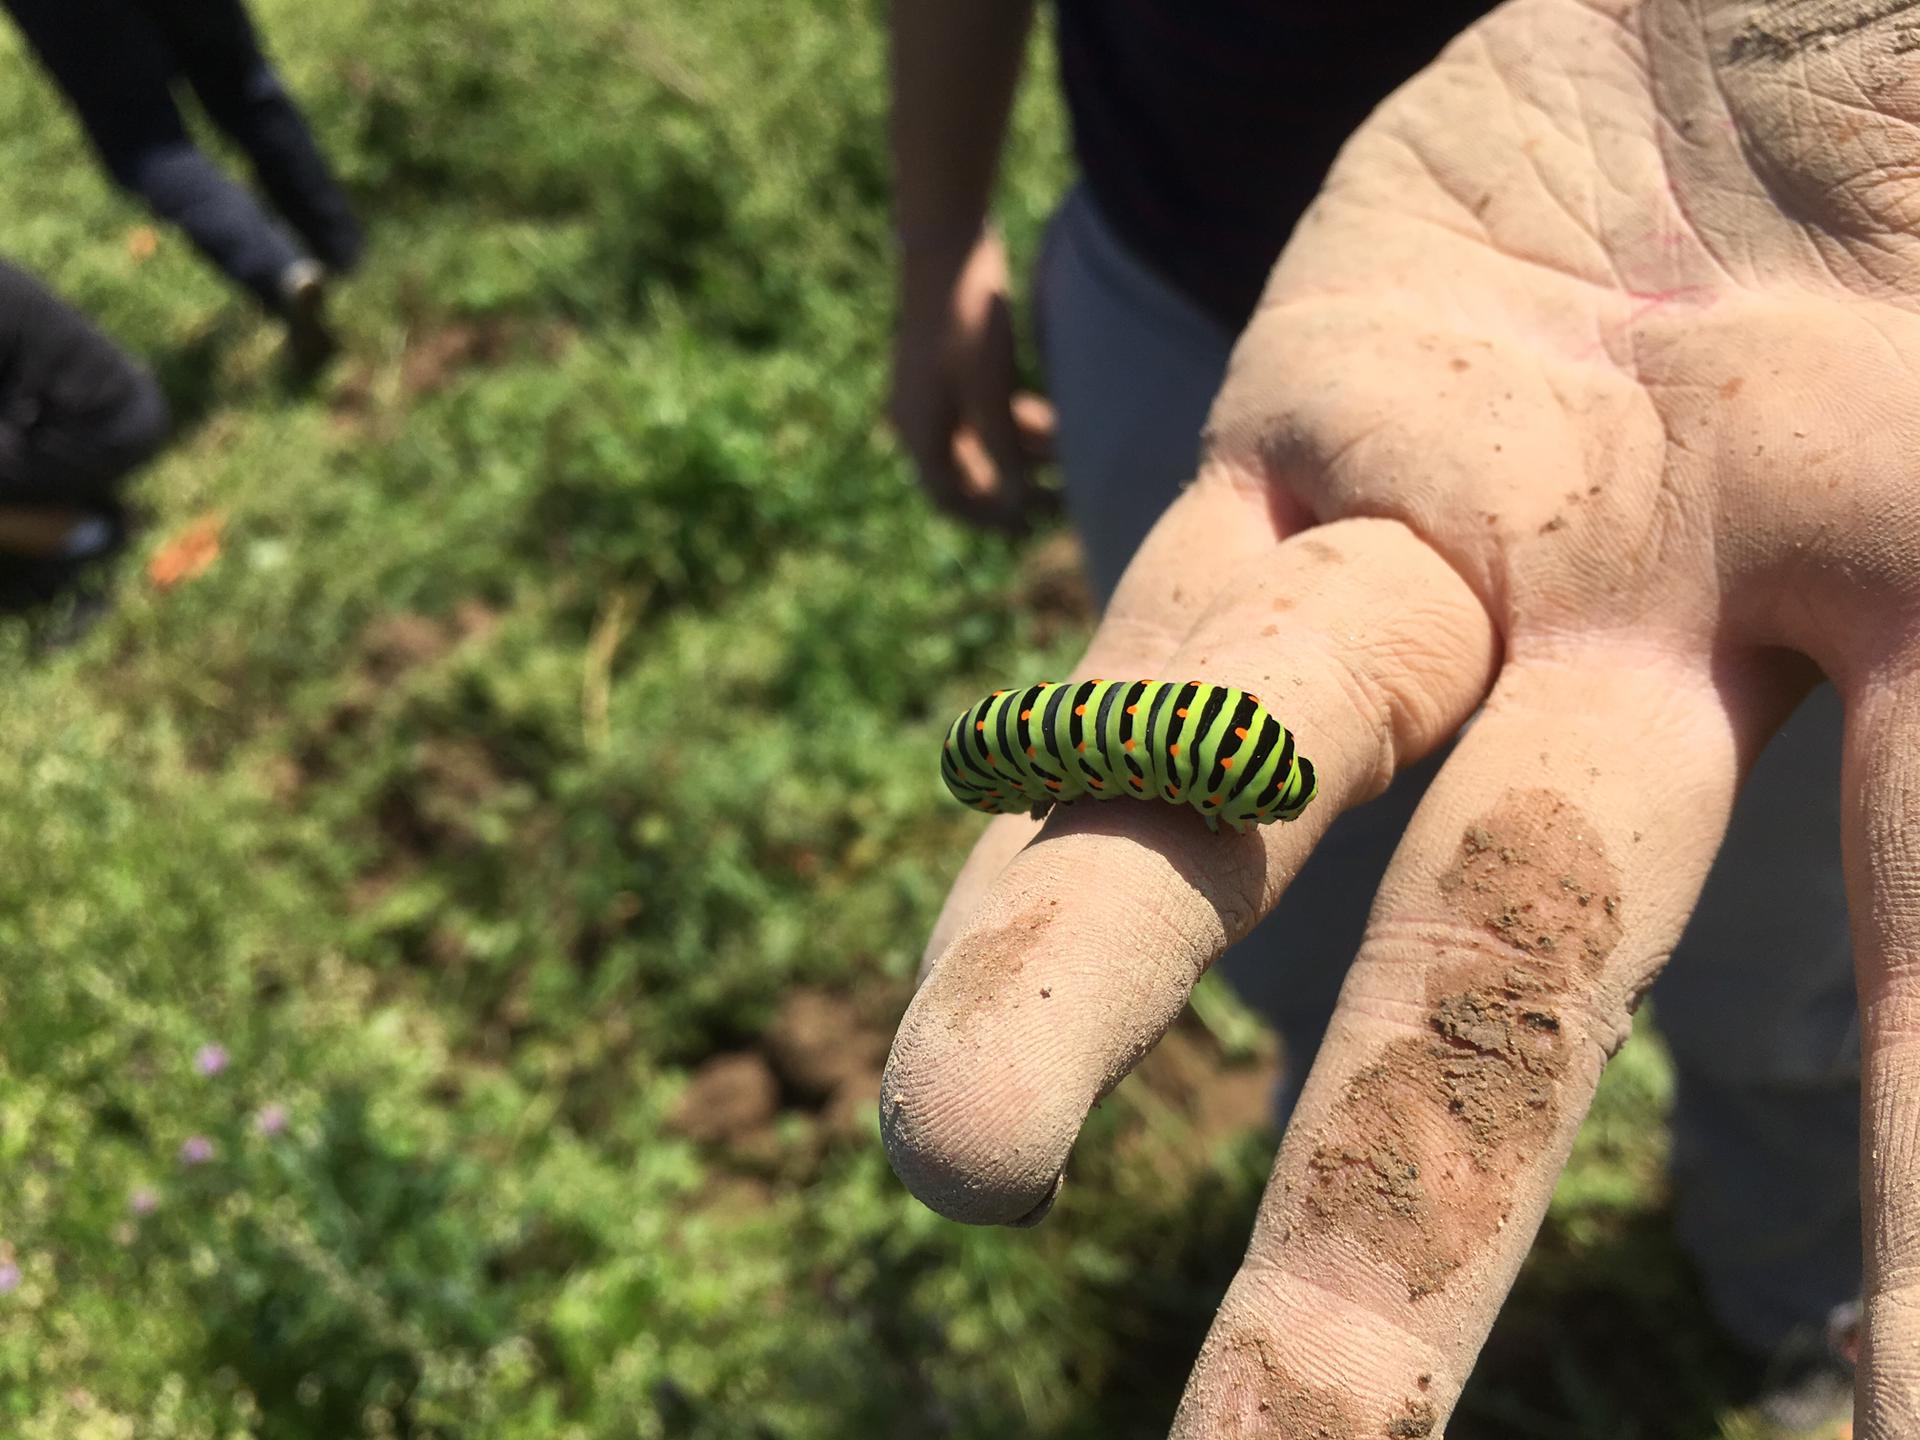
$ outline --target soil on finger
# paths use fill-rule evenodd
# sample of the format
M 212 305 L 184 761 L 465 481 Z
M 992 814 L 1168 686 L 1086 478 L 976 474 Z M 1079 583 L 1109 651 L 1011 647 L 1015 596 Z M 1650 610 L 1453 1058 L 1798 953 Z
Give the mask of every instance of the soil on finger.
M 1342 1097 L 1290 1182 L 1296 1233 L 1353 1237 L 1401 1276 L 1413 1301 L 1442 1290 L 1508 1221 L 1524 1188 L 1547 1182 L 1530 1171 L 1563 1123 L 1569 1066 L 1586 1028 L 1584 1003 L 1621 936 L 1617 876 L 1592 827 L 1578 809 L 1550 790 L 1512 793 L 1464 832 L 1452 861 L 1436 880 L 1439 911 L 1451 924 L 1494 942 L 1462 944 L 1437 956 L 1425 984 L 1425 1034 L 1393 1042 L 1348 1081 Z
M 1346 1397 L 1300 1380 L 1281 1362 L 1263 1336 L 1233 1327 L 1224 1334 L 1210 1337 L 1197 1364 L 1185 1408 L 1205 1417 L 1209 1435 L 1268 1440 L 1344 1440 L 1365 1433 L 1350 1409 Z M 1175 1433 L 1186 1436 L 1190 1428 L 1180 1425 Z
M 1403 1400 L 1391 1415 L 1364 1419 L 1356 1411 L 1355 1398 L 1299 1378 L 1282 1362 L 1265 1336 L 1231 1325 L 1209 1338 L 1196 1366 L 1184 1413 L 1205 1416 L 1208 1437 L 1245 1437 L 1250 1440 L 1348 1440 L 1361 1436 L 1384 1436 L 1391 1440 L 1423 1440 L 1435 1432 L 1437 1418 L 1433 1403 L 1418 1393 Z M 1188 1435 L 1194 1427 L 1176 1426 L 1176 1435 Z

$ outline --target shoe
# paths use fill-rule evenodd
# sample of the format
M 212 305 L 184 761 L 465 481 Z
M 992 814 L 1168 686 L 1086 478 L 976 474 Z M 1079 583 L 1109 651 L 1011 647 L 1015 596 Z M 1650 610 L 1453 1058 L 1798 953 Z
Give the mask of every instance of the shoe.
M 1792 1336 L 1771 1355 L 1761 1393 L 1754 1405 L 1755 1434 L 1762 1440 L 1841 1440 L 1852 1435 L 1854 1372 L 1859 1350 L 1861 1306 L 1856 1302 L 1835 1308 L 1822 1334 L 1809 1329 Z
M 288 329 L 289 356 L 296 371 L 304 376 L 314 374 L 339 351 L 339 341 L 325 319 L 325 308 L 328 273 L 323 265 L 309 257 L 290 263 L 281 275 L 280 286 L 282 310 Z

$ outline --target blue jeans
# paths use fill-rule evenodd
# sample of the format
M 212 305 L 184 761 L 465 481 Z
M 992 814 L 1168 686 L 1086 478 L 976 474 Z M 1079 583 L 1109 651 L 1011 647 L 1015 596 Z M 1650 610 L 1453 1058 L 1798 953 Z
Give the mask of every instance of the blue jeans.
M 1736 805 L 1727 838 L 1675 957 L 1653 991 L 1654 1015 L 1674 1058 L 1673 1164 L 1678 1228 L 1725 1326 L 1748 1345 L 1767 1350 L 1860 1291 L 1859 1037 L 1839 848 L 1841 704 L 1830 686 L 1820 687 L 1764 751 Z M 1194 471 L 1201 429 L 1235 338 L 1131 255 L 1078 189 L 1056 215 L 1037 274 L 1036 301 L 1068 502 L 1095 589 L 1104 600 L 1147 531 Z M 1441 753 L 1404 772 L 1383 797 L 1340 818 L 1270 918 L 1223 958 L 1222 971 L 1278 1027 L 1285 1048 L 1282 1119 L 1321 1041 L 1380 878 L 1406 824 L 1446 756 Z
M 172 93 L 175 80 L 188 82 L 211 120 L 245 152 L 262 187 L 310 253 L 338 271 L 353 268 L 362 247 L 361 230 L 294 103 L 265 57 L 241 0 L 4 0 L 31 47 L 70 101 L 103 163 L 117 184 L 141 196 L 156 215 L 179 226 L 210 261 L 272 309 L 282 306 L 281 278 L 303 249 L 248 190 L 228 178 L 190 139 Z

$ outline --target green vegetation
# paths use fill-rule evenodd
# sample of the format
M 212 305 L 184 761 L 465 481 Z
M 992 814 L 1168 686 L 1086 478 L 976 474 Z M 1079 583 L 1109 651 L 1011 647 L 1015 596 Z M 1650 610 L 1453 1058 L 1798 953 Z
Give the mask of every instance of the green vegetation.
M 659 1437 L 1157 1436 L 1240 1249 L 1268 1159 L 1261 1032 L 1221 993 L 1095 1115 L 1057 1215 L 1034 1233 L 971 1232 L 927 1214 L 894 1183 L 877 1142 L 872 1079 L 934 910 L 978 822 L 943 799 L 929 762 L 941 722 L 996 678 L 1063 667 L 1086 631 L 1046 537 L 1022 551 L 957 530 L 922 505 L 880 424 L 890 300 L 879 7 L 850 0 L 499 0 L 273 0 L 258 7 L 275 49 L 375 227 L 372 261 L 341 298 L 350 354 L 311 392 L 282 383 L 275 335 L 169 232 L 147 257 L 141 212 L 111 192 L 10 33 L 0 40 L 0 250 L 33 267 L 157 368 L 178 409 L 179 441 L 137 486 L 152 525 L 117 575 L 118 606 L 76 646 L 44 654 L 22 621 L 0 629 L 0 1268 L 0 1433 L 26 1440 Z M 1612 1075 L 1539 1251 L 1455 1428 L 1498 1437 L 1698 1437 L 1719 1429 L 1731 1372 L 1663 1228 L 1660 1056 L 1638 1040 Z M 1005 208 L 1015 255 L 1028 258 L 1065 173 L 1059 108 L 1043 67 L 1023 106 Z M 220 546 L 206 573 L 162 588 L 147 560 L 202 518 Z

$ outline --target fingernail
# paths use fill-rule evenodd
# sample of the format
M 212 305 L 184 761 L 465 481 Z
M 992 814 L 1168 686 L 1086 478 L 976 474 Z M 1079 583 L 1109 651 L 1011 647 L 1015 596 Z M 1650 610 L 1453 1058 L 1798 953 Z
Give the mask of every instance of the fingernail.
M 1039 1224 L 1051 1212 L 1064 1184 L 1064 1171 L 1056 1177 L 1046 1196 L 1031 1210 L 1021 1217 L 1008 1223 L 1007 1228 L 1030 1228 Z

